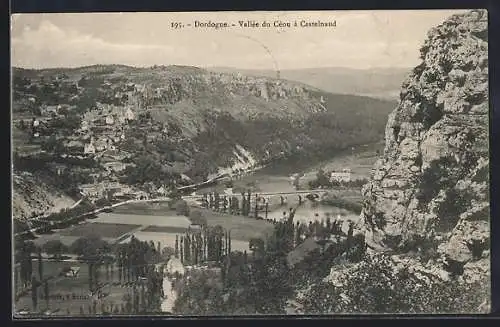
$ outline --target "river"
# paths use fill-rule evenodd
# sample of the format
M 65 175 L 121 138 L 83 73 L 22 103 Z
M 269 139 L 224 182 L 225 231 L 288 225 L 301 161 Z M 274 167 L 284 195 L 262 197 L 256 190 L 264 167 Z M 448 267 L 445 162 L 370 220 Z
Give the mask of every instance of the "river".
M 300 179 L 301 190 L 308 190 L 308 182 L 316 178 L 316 173 L 320 167 L 327 167 L 327 169 L 337 169 L 341 167 L 349 167 L 352 171 L 353 178 L 367 178 L 370 170 L 376 159 L 372 146 L 361 148 L 357 153 L 345 152 L 332 158 L 311 159 L 303 158 L 288 160 L 283 160 L 261 169 L 234 181 L 234 189 L 245 189 L 250 186 L 259 193 L 290 192 L 294 192 L 296 188 L 292 185 L 290 175 L 297 173 L 303 176 Z M 281 206 L 281 200 L 279 196 L 268 197 L 270 211 L 267 218 L 278 219 L 283 218 L 283 212 L 288 212 L 291 207 L 296 208 L 294 221 L 300 221 L 307 224 L 311 221 L 326 219 L 329 214 L 332 219 L 350 220 L 355 222 L 359 221 L 359 215 L 343 209 L 310 201 L 302 194 L 302 203 L 299 207 L 299 195 L 285 195 L 286 206 Z M 341 191 L 331 191 L 344 198 L 359 199 L 360 195 L 360 188 Z M 220 185 L 217 188 L 220 193 L 225 186 Z M 213 190 L 213 187 L 209 187 L 204 190 Z M 264 215 L 263 211 L 260 215 Z

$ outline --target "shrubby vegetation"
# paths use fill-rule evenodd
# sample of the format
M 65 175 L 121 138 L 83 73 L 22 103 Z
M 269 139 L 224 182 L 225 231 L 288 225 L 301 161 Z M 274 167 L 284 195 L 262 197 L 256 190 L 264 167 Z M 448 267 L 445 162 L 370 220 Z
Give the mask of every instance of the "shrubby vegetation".
M 360 188 L 367 183 L 368 183 L 368 179 L 364 178 L 360 179 L 352 180 L 348 182 L 335 181 L 335 180 L 331 181 L 330 178 L 323 169 L 319 169 L 316 176 L 316 179 L 309 182 L 309 189 L 325 188 L 342 187 L 347 187 Z
M 42 246 L 43 251 L 57 259 L 61 257 L 64 252 L 65 254 L 68 250 L 68 247 L 65 245 L 59 240 L 51 240 L 47 242 Z
M 348 210 L 357 214 L 360 214 L 362 210 L 362 204 L 350 201 L 345 199 L 335 197 L 331 197 L 328 199 L 322 200 L 322 203 L 328 205 L 339 208 Z
M 364 238 L 360 235 L 340 236 L 339 240 L 326 247 L 321 246 L 321 240 L 307 253 L 299 252 L 292 254 L 304 256 L 298 263 L 290 266 L 289 257 L 295 246 L 304 242 L 296 239 L 295 226 L 289 221 L 276 224 L 273 234 L 266 239 L 251 239 L 249 246 L 252 253 L 232 252 L 229 258 L 224 259 L 218 269 L 193 271 L 176 283 L 176 288 L 179 293 L 173 312 L 185 314 L 277 314 L 285 312 L 288 300 L 295 298 L 294 292 L 298 289 L 309 289 L 296 300 L 305 314 L 346 313 L 455 313 L 476 312 L 480 306 L 488 297 L 487 281 L 477 282 L 471 285 L 459 283 L 456 279 L 446 282 L 430 280 L 425 276 L 417 274 L 408 267 L 399 269 L 389 256 L 383 254 L 367 255 Z M 333 284 L 323 280 L 333 269 L 338 269 L 340 273 Z M 316 237 L 325 240 L 330 235 L 328 231 L 324 233 L 316 227 Z M 430 248 L 423 248 L 422 251 L 432 256 Z M 330 226 L 330 231 L 333 223 L 329 222 L 324 226 Z
M 325 282 L 316 283 L 301 301 L 305 313 L 403 313 L 407 314 L 416 313 L 472 313 L 477 312 L 482 303 L 489 298 L 488 281 L 483 281 L 472 284 L 462 284 L 455 280 L 444 282 L 428 282 L 414 274 L 410 272 L 407 267 L 395 273 L 394 264 L 387 256 L 377 255 L 373 257 L 367 257 L 359 264 L 342 274 L 336 282 L 339 286 L 335 286 L 331 283 Z

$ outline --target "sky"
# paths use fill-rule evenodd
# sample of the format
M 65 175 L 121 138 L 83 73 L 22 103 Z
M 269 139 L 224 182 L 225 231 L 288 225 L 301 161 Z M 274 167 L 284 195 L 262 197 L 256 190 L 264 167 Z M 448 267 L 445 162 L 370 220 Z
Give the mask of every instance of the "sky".
M 391 67 L 413 67 L 419 63 L 419 48 L 425 39 L 429 29 L 440 24 L 448 17 L 463 10 L 401 10 L 394 11 L 258 12 L 128 13 L 65 13 L 19 14 L 12 15 L 11 26 L 11 61 L 13 66 L 27 68 L 77 67 L 98 64 L 122 64 L 140 67 L 156 65 L 183 65 L 203 67 L 223 66 L 245 69 L 289 69 L 331 67 L 360 68 Z M 293 27 L 293 22 L 308 21 L 336 22 L 336 27 Z M 195 21 L 206 22 L 227 22 L 231 27 L 219 29 L 194 27 Z M 269 22 L 271 26 L 266 28 L 239 28 L 239 21 Z M 275 21 L 290 22 L 292 27 L 273 27 Z M 179 29 L 171 28 L 173 22 L 181 22 L 186 27 Z

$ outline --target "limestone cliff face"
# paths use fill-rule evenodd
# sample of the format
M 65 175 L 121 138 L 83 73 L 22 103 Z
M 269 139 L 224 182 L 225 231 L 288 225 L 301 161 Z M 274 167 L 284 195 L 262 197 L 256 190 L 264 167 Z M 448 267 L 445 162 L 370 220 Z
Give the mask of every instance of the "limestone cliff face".
M 488 269 L 490 228 L 489 223 L 489 151 L 488 134 L 489 125 L 488 82 L 488 63 L 487 12 L 475 10 L 467 13 L 452 16 L 443 23 L 429 31 L 427 39 L 421 49 L 421 62 L 403 84 L 399 104 L 389 116 L 385 133 L 386 146 L 383 157 L 374 166 L 372 180 L 362 189 L 365 200 L 361 215 L 364 220 L 367 242 L 373 249 L 400 251 L 419 250 L 430 241 L 436 243 L 448 270 L 468 268 L 477 268 L 478 262 L 483 262 L 482 269 Z

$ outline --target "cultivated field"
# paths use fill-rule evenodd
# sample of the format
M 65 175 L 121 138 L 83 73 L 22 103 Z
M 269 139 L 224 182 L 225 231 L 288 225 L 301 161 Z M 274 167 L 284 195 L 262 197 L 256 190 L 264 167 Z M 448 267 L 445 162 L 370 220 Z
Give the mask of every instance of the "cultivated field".
M 168 212 L 163 211 L 163 215 L 158 215 L 160 214 L 153 215 L 148 212 L 141 214 L 125 214 L 113 211 L 115 212 L 109 213 L 103 213 L 99 214 L 97 219 L 92 220 L 95 222 L 113 224 L 126 224 L 148 226 L 152 225 L 156 226 L 160 226 L 179 227 L 187 228 L 191 223 L 187 217 L 183 216 L 178 216 L 173 212 L 170 211 Z M 162 209 L 158 209 L 157 213 L 158 212 Z
M 254 218 L 227 214 L 215 212 L 207 209 L 199 209 L 207 219 L 208 226 L 214 226 L 219 225 L 225 229 L 231 231 L 231 236 L 233 240 L 239 240 L 247 242 L 252 238 L 261 237 L 268 234 L 273 230 L 274 226 L 270 223 L 264 220 L 257 220 Z
M 101 214 L 93 221 L 112 223 L 139 223 L 150 226 L 140 231 L 142 232 L 152 232 L 153 230 L 161 232 L 160 227 L 174 228 L 179 227 L 187 228 L 190 224 L 189 219 L 183 216 L 177 216 L 172 210 L 167 210 L 165 205 L 159 205 L 144 203 L 140 204 L 134 204 L 123 206 L 119 212 L 114 209 L 114 213 Z M 273 225 L 268 222 L 248 217 L 220 213 L 205 209 L 195 209 L 200 210 L 207 219 L 207 223 L 211 226 L 219 225 L 224 228 L 231 231 L 232 240 L 241 240 L 247 242 L 252 238 L 256 237 L 260 237 L 268 233 L 273 229 Z M 135 214 L 128 214 L 130 212 L 143 212 L 148 213 L 143 215 Z M 127 212 L 127 214 L 121 214 L 120 212 Z
M 152 225 L 147 227 L 143 229 L 140 230 L 143 232 L 150 232 L 163 233 L 167 233 L 180 234 L 185 232 L 186 228 L 181 227 L 165 226 L 156 226 Z
M 171 215 L 175 215 L 175 211 L 170 208 L 170 203 L 166 202 L 161 202 L 157 203 L 130 203 L 120 206 L 114 208 L 112 212 L 116 214 L 137 215 L 162 216 Z
M 116 238 L 124 234 L 142 226 L 140 224 L 131 225 L 133 224 L 110 223 L 93 222 L 75 226 L 61 231 L 61 235 L 66 236 L 74 236 L 81 237 L 85 236 L 98 235 L 104 238 Z
M 141 227 L 143 225 L 132 224 L 110 223 L 99 223 L 94 221 L 92 222 L 87 222 L 64 229 L 45 234 L 41 234 L 33 241 L 37 246 L 41 246 L 51 240 L 58 240 L 68 246 L 70 245 L 79 238 L 94 235 L 100 236 L 104 241 L 113 242 L 122 235 Z

